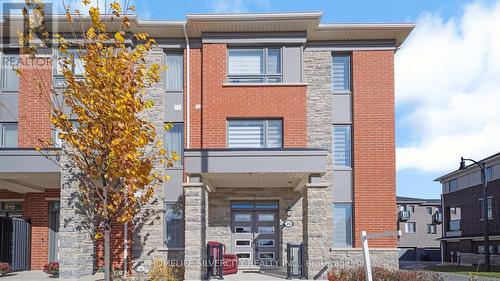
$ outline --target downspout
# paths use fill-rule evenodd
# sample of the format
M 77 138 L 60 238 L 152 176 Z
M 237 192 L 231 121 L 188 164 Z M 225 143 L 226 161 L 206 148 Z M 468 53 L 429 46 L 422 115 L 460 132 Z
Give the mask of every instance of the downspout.
M 183 25 L 183 29 L 186 42 L 186 54 L 187 52 L 186 62 L 187 66 L 186 71 L 187 78 L 186 79 L 186 104 L 187 102 L 186 111 L 186 124 L 187 122 L 186 129 L 186 149 L 190 149 L 190 45 L 186 27 L 186 21 Z

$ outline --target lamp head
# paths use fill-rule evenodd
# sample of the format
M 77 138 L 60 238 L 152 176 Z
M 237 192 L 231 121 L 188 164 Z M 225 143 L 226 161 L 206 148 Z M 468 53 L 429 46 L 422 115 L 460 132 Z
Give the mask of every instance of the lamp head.
M 466 165 L 463 157 L 461 157 L 461 161 L 460 163 L 459 170 L 463 170 L 466 169 Z

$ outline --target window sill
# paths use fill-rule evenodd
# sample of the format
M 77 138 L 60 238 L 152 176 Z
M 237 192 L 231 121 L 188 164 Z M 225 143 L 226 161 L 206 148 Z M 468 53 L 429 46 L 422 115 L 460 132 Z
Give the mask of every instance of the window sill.
M 336 91 L 332 90 L 332 93 L 335 95 L 350 95 L 351 93 L 351 91 Z
M 288 83 L 284 82 L 286 83 L 223 83 L 223 87 L 280 87 L 299 86 L 306 86 L 309 84 L 307 83 Z
M 176 251 L 185 250 L 185 248 L 183 247 L 163 247 L 156 249 L 161 252 L 164 251 Z

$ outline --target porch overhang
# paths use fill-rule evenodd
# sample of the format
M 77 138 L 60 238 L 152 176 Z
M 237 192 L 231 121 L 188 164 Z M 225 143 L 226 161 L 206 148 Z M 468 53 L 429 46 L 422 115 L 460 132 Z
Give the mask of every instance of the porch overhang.
M 59 161 L 60 149 L 53 149 L 43 152 L 49 156 L 49 159 L 34 149 L 28 148 L 2 148 L 0 151 L 0 190 L 6 190 L 19 193 L 43 192 L 48 188 L 60 188 L 60 168 L 58 164 Z
M 186 174 L 191 178 L 198 178 L 212 190 L 219 188 L 260 188 L 287 187 L 300 190 L 314 177 L 318 178 L 326 172 L 327 150 L 306 148 L 298 148 L 296 149 L 216 149 L 186 150 L 184 154 Z

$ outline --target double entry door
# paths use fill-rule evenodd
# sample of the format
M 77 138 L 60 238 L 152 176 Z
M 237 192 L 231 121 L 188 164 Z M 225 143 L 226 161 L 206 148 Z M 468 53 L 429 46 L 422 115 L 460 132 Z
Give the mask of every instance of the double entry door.
M 279 234 L 278 201 L 235 201 L 231 203 L 231 246 L 232 252 L 239 256 L 240 266 L 277 266 L 279 258 Z

